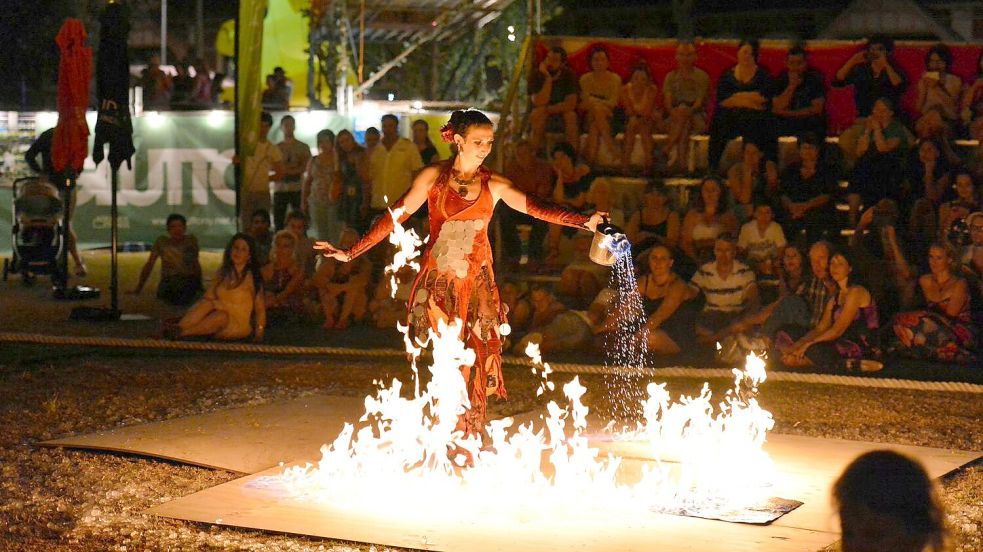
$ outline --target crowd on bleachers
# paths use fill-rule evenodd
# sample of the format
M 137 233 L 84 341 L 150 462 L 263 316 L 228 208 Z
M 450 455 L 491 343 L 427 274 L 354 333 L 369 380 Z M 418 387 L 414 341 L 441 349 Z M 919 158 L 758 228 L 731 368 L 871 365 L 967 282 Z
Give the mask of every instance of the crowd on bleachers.
M 757 42 L 742 41 L 735 66 L 718 79 L 714 95 L 691 42 L 676 47 L 676 67 L 658 84 L 640 64 L 625 83 L 607 67 L 607 54 L 601 46 L 590 51 L 590 71 L 578 77 L 566 64 L 562 48 L 552 48 L 531 77 L 528 137 L 507 145 L 505 174 L 519 188 L 581 212 L 606 211 L 630 238 L 645 320 L 631 329 L 653 354 L 673 354 L 721 346 L 721 356 L 762 348 L 787 367 L 874 370 L 887 353 L 968 364 L 978 361 L 983 263 L 983 218 L 979 185 L 983 164 L 976 153 L 959 155 L 956 138 L 983 138 L 983 77 L 966 85 L 948 72 L 945 46 L 931 48 L 918 87 L 918 112 L 909 117 L 895 108 L 908 83 L 891 65 L 891 40 L 877 39 L 840 69 L 832 86 L 852 86 L 859 118 L 837 141 L 827 140 L 824 79 L 809 68 L 807 51 L 796 46 L 788 51 L 785 72 L 775 77 L 756 64 Z M 389 328 L 404 317 L 412 274 L 399 274 L 395 300 L 381 271 L 391 253 L 381 249 L 351 264 L 316 258 L 310 235 L 345 247 L 386 211 L 386 200 L 401 196 L 422 166 L 441 160 L 424 120 L 412 123 L 412 139 L 399 137 L 398 118 L 388 114 L 360 145 L 349 131 L 317 133 L 316 155 L 294 136 L 294 119 L 287 114 L 278 122 L 284 139 L 277 145 L 267 139 L 274 120 L 264 112 L 256 153 L 244 160 L 241 229 L 226 249 L 221 270 L 198 303 L 168 331 L 176 336 L 212 335 L 227 338 L 262 337 L 266 324 L 289 319 L 321 323 L 328 330 L 342 330 L 355 322 Z M 496 216 L 501 300 L 508 305 L 514 351 L 535 340 L 544 351 L 598 350 L 625 326 L 618 319 L 630 297 L 609 285 L 609 269 L 587 259 L 591 234 L 548 224 L 502 206 Z M 158 296 L 172 302 L 190 302 L 202 285 L 196 244 L 178 215 L 168 219 L 167 234 L 156 242 L 136 290 L 140 291 L 158 257 L 164 262 Z M 687 171 L 692 135 L 709 131 L 709 171 L 693 181 L 692 201 L 681 202 L 678 186 L 667 186 L 667 177 Z M 644 187 L 632 193 L 618 181 L 628 174 Z M 425 235 L 425 215 L 407 222 Z M 779 136 L 794 136 L 793 147 L 780 148 Z M 248 307 L 228 307 L 227 301 L 245 302 Z

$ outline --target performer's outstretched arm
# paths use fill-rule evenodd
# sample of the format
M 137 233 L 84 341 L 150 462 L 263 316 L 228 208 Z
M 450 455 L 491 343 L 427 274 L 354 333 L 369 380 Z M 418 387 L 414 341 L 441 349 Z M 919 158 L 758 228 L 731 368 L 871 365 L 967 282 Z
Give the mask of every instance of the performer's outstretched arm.
M 584 215 L 551 201 L 524 192 L 516 187 L 505 177 L 495 174 L 490 181 L 490 185 L 495 196 L 500 198 L 511 208 L 544 221 L 565 226 L 595 231 L 596 227 L 607 213 L 596 212 L 590 216 Z
M 392 232 L 394 225 L 391 215 L 387 212 L 377 220 L 364 236 L 360 239 L 348 250 L 339 249 L 329 242 L 325 241 L 316 242 L 315 248 L 321 251 L 324 256 L 331 257 L 344 262 L 349 262 L 369 250 Z M 398 219 L 400 223 L 404 222 L 421 207 L 427 199 L 429 191 L 439 173 L 439 168 L 430 166 L 423 169 L 415 178 L 409 190 L 389 207 L 394 211 L 400 208 L 404 209 Z

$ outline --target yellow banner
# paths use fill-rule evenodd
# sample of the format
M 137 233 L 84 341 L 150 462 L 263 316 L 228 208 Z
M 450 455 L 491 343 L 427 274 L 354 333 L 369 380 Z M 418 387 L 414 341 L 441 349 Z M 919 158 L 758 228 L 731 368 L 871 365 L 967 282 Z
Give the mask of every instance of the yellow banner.
M 236 73 L 236 108 L 239 119 L 239 156 L 249 156 L 253 154 L 258 138 L 259 120 L 262 109 L 261 98 L 264 79 L 261 70 L 264 22 L 269 0 L 240 0 L 239 23 L 239 34 L 235 37 L 238 42 L 238 55 Z

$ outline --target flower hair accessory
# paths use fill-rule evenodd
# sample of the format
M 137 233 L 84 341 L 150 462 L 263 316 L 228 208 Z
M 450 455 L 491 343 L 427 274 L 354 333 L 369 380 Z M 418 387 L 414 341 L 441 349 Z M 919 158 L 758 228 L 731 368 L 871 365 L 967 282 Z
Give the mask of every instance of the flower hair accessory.
M 440 132 L 441 137 L 442 141 L 449 144 L 453 143 L 454 139 L 455 131 L 452 124 L 449 122 L 441 127 Z

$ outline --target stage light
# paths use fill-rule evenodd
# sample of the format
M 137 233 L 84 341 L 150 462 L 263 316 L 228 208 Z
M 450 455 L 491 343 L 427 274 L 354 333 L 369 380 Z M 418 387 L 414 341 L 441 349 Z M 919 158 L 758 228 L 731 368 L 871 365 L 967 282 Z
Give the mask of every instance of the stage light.
M 149 128 L 156 129 L 163 127 L 166 121 L 165 117 L 160 113 L 156 111 L 152 111 L 147 114 L 146 118 Z
M 393 93 L 388 93 L 387 96 L 388 101 L 390 101 L 391 102 L 395 100 L 395 94 Z
M 508 33 L 510 34 L 514 34 L 515 30 L 515 28 L 513 25 L 509 25 L 507 28 Z
M 411 107 L 416 110 L 422 110 L 423 108 L 423 102 L 419 100 L 415 100 L 411 103 Z
M 225 118 L 224 116 L 224 112 L 220 110 L 211 110 L 206 117 L 206 121 L 209 127 L 214 128 L 219 128 L 222 124 Z
M 508 40 L 511 42 L 515 42 L 516 38 L 517 37 L 513 34 L 509 34 L 508 36 Z

